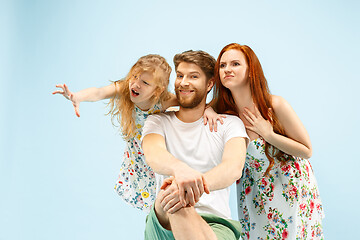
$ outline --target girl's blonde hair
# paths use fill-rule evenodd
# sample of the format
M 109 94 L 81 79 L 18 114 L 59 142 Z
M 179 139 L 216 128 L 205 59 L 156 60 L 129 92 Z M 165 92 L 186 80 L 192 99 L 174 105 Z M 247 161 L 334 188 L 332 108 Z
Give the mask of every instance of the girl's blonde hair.
M 119 80 L 114 82 L 116 90 L 115 96 L 110 100 L 109 104 L 110 108 L 109 113 L 113 120 L 115 117 L 120 124 L 120 129 L 124 137 L 127 139 L 134 136 L 136 128 L 135 124 L 135 120 L 133 115 L 134 105 L 130 98 L 129 83 L 137 77 L 139 77 L 142 73 L 147 72 L 153 74 L 153 83 L 157 86 L 152 97 L 149 101 L 151 101 L 151 108 L 160 101 L 162 102 L 170 99 L 170 94 L 168 91 L 169 78 L 172 69 L 165 59 L 159 55 L 150 54 L 140 58 L 131 68 L 125 79 Z

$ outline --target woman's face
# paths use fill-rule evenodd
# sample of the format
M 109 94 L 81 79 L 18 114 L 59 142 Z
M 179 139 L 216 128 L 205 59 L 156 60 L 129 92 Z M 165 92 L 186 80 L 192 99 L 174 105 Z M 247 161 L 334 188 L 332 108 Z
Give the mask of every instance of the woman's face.
M 237 88 L 248 85 L 248 65 L 245 58 L 244 54 L 238 50 L 232 49 L 223 53 L 220 60 L 219 73 L 220 78 L 221 82 L 226 88 L 231 89 Z

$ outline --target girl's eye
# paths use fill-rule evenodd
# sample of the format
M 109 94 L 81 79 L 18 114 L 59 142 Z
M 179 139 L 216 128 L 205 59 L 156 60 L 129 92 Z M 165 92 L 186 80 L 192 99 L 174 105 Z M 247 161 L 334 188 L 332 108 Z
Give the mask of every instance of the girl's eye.
M 146 85 L 148 85 L 150 84 L 145 81 L 142 82 Z
M 241 64 L 237 62 L 233 62 L 235 63 L 232 65 L 237 66 L 239 66 Z
M 220 64 L 220 68 L 224 68 L 225 66 L 225 64 Z
M 193 75 L 192 78 L 197 79 L 198 77 L 199 76 Z
M 177 75 L 177 78 L 183 78 L 183 75 Z

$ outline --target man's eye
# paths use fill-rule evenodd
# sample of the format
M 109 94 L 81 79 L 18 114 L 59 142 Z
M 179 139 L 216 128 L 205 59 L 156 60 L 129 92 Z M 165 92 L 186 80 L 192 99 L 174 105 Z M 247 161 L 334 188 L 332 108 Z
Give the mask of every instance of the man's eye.
M 183 78 L 183 75 L 177 75 L 177 78 Z
M 193 75 L 192 78 L 197 79 L 198 77 L 199 76 Z

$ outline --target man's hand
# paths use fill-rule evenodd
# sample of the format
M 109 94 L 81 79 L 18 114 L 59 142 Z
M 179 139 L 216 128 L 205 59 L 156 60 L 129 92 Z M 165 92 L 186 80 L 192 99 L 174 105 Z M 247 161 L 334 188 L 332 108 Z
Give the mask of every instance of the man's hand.
M 180 164 L 176 169 L 174 175 L 179 191 L 179 199 L 183 207 L 187 206 L 187 203 L 193 206 L 197 203 L 204 192 L 210 193 L 208 186 L 203 176 L 203 174 L 191 168 L 185 164 Z
M 160 193 L 158 197 L 158 199 L 163 210 L 163 211 L 171 214 L 176 212 L 183 207 L 179 199 L 179 189 L 174 177 L 170 177 L 170 178 L 165 179 L 162 186 L 161 187 L 162 191 Z

